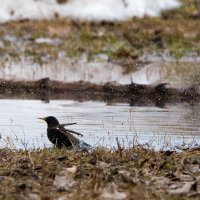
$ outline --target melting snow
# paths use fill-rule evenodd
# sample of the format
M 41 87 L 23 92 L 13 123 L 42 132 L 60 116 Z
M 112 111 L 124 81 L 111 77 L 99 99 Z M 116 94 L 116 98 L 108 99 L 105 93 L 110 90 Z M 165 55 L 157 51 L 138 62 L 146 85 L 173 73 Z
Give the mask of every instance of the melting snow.
M 0 15 L 0 23 L 5 22 L 10 20 L 21 19 L 38 19 L 45 18 L 49 19 L 56 16 L 65 17 L 78 18 L 84 20 L 98 20 L 96 21 L 104 20 L 108 21 L 119 20 L 124 20 L 130 17 L 135 16 L 141 17 L 145 15 L 154 16 L 158 16 L 161 10 L 166 9 L 170 9 L 178 7 L 181 4 L 176 0 L 97 0 L 69 0 L 62 4 L 58 4 L 56 0 L 1 0 Z

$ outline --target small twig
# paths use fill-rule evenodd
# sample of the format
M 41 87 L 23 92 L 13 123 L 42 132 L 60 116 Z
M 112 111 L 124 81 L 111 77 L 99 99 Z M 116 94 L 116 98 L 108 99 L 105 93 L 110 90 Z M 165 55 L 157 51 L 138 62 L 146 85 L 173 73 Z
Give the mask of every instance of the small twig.
M 184 169 L 186 173 L 187 173 L 195 180 L 197 180 L 197 176 L 196 178 L 195 174 L 192 173 L 184 164 L 185 161 L 187 157 L 186 156 L 182 159 L 181 164 L 182 168 Z
M 78 124 L 76 123 L 66 123 L 64 124 L 60 124 L 59 127 L 63 127 L 73 125 Z
M 72 141 L 69 137 L 68 138 L 70 141 L 73 147 L 73 149 L 76 149 L 77 147 Z
M 102 137 L 91 147 L 93 148 L 101 141 L 103 137 Z
M 31 153 L 29 151 L 28 154 L 30 160 L 33 167 L 34 170 L 35 168 L 35 166 L 33 160 L 31 156 Z
M 122 158 L 122 153 L 123 149 L 122 149 L 118 139 L 118 136 L 116 139 L 119 153 L 120 154 L 120 158 Z

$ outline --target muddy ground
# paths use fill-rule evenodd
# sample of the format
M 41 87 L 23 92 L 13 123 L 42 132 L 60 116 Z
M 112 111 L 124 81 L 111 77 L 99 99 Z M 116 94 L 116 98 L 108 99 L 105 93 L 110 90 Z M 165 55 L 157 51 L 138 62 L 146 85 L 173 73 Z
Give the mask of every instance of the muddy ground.
M 180 89 L 172 88 L 169 83 L 164 83 L 156 85 L 145 85 L 132 83 L 126 85 L 122 85 L 111 82 L 101 85 L 81 81 L 72 83 L 65 83 L 57 81 L 52 81 L 48 78 L 47 78 L 36 81 L 10 81 L 0 80 L 0 98 L 35 99 L 39 99 L 45 102 L 55 99 L 69 99 L 79 101 L 103 101 L 109 104 L 116 103 L 128 103 L 132 106 L 137 106 L 141 105 L 146 106 L 154 106 L 163 107 L 167 104 L 171 104 L 185 102 L 192 104 L 198 103 L 200 100 L 200 96 L 199 87 L 193 87 Z
M 0 149 L 0 199 L 30 199 L 34 200 L 67 199 L 110 199 L 114 200 L 129 199 L 135 199 L 139 200 L 150 199 L 200 199 L 200 184 L 199 149 L 193 151 L 187 150 L 179 153 L 167 151 L 163 152 L 159 151 L 148 150 L 140 146 L 128 149 L 124 149 L 119 145 L 117 150 L 112 150 L 97 148 L 89 152 L 83 152 L 67 151 L 63 149 L 54 149 L 33 150 L 31 151 Z

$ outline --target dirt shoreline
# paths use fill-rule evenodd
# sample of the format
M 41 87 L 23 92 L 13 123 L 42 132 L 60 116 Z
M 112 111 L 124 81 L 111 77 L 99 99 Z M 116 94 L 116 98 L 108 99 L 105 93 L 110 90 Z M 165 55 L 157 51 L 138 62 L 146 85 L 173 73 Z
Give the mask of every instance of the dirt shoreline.
M 128 103 L 133 106 L 134 105 L 155 105 L 161 107 L 168 103 L 179 103 L 183 102 L 194 103 L 200 101 L 200 94 L 198 88 L 193 87 L 189 88 L 179 89 L 175 88 L 171 88 L 169 84 L 165 83 L 156 85 L 141 85 L 133 83 L 125 85 L 116 84 L 111 82 L 103 85 L 99 85 L 87 82 L 83 82 L 65 83 L 62 82 L 49 80 L 49 78 L 45 78 L 37 81 L 10 81 L 0 80 L 0 89 L 1 93 L 0 98 L 16 98 L 23 99 L 25 98 L 40 99 L 47 102 L 52 99 L 68 99 L 80 101 L 104 101 L 108 103 Z

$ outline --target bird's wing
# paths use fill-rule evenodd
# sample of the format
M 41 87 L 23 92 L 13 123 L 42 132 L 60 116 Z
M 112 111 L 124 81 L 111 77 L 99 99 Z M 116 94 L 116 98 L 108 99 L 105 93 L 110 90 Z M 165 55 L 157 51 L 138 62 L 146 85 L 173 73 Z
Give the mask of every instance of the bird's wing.
M 69 130 L 62 127 L 63 128 L 59 128 L 60 133 L 62 133 L 71 143 L 74 149 L 81 150 L 86 150 L 86 151 L 91 149 L 92 147 L 88 144 L 84 142 L 81 141 L 73 135 L 70 133 L 75 133 L 73 132 L 77 133 L 75 131 Z
M 62 127 L 61 128 L 60 126 L 59 131 L 69 139 L 72 144 L 73 147 L 77 147 L 78 146 L 80 142 L 78 138 L 77 138 L 71 134 L 71 129 L 70 131 Z
M 71 133 L 75 134 L 79 136 L 84 136 L 82 134 L 72 130 L 66 129 L 63 127 L 76 124 L 78 123 L 67 123 L 65 124 L 59 124 L 58 126 L 59 130 L 60 128 L 65 130 Z
M 67 131 L 67 132 L 75 134 L 82 137 L 83 135 L 82 134 L 72 130 L 64 128 L 64 126 L 59 126 L 61 125 L 58 126 L 59 130 L 61 129 Z
M 65 129 L 66 131 L 77 135 L 83 137 L 83 134 L 77 132 L 69 129 Z

